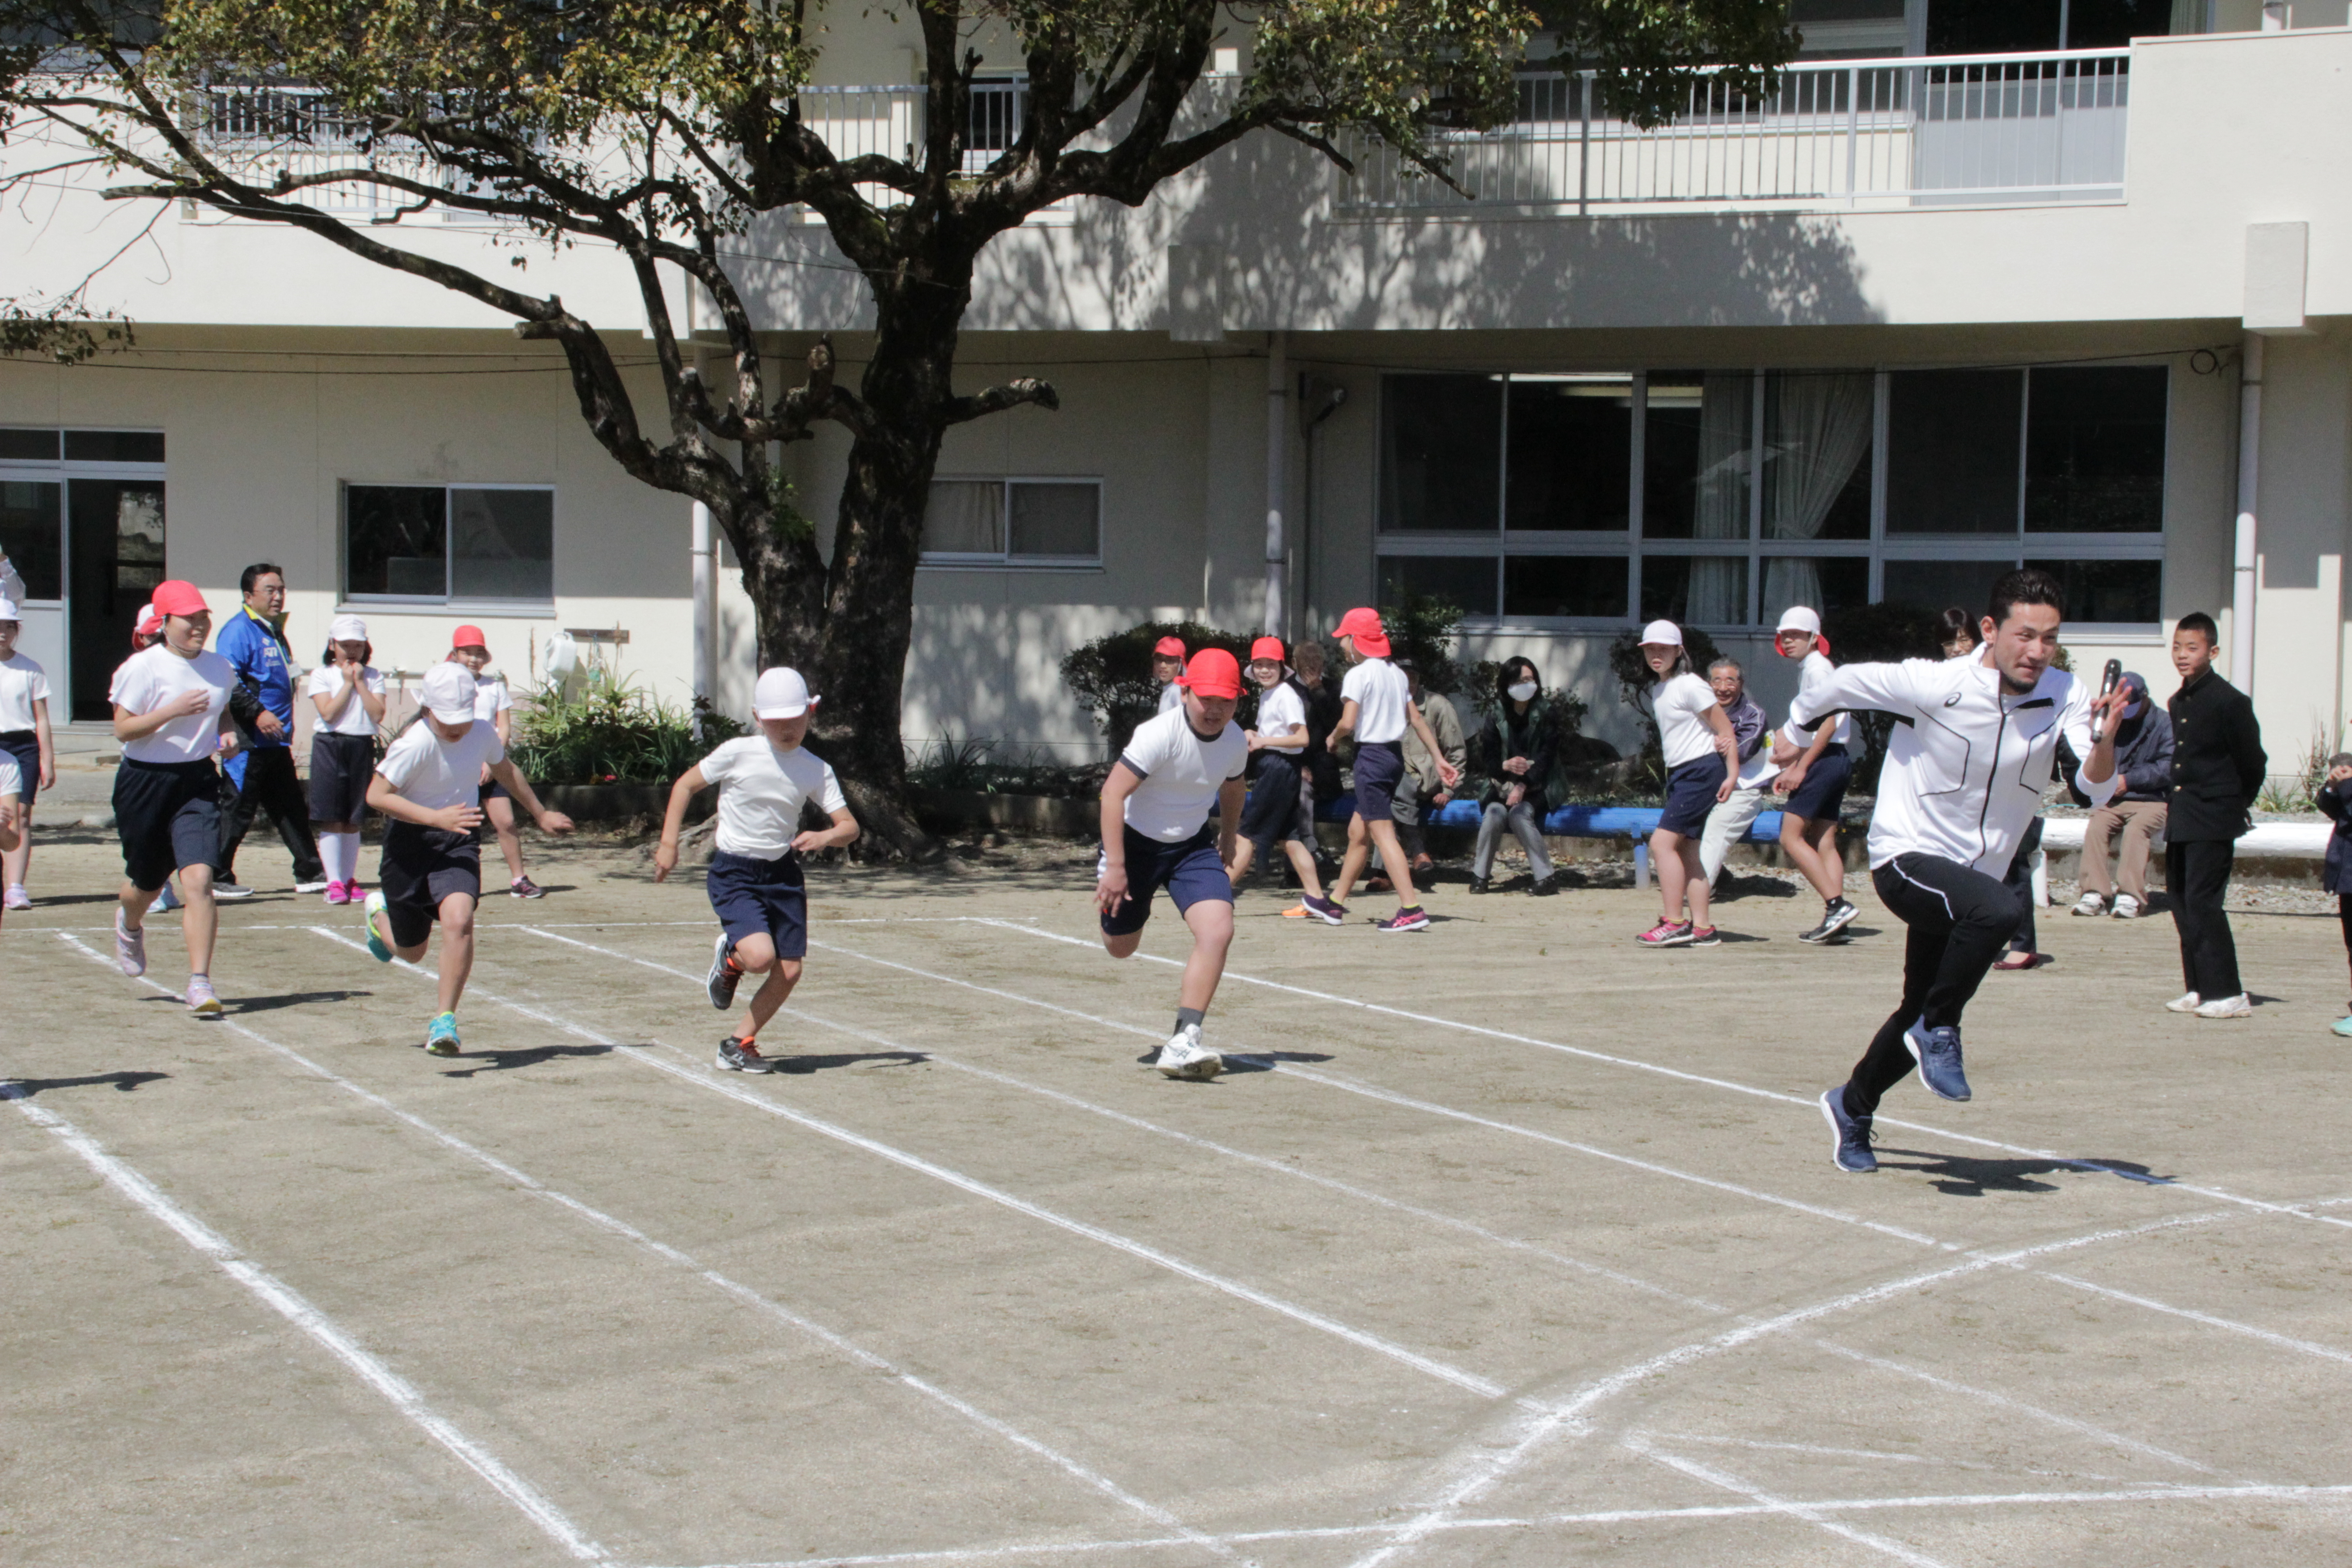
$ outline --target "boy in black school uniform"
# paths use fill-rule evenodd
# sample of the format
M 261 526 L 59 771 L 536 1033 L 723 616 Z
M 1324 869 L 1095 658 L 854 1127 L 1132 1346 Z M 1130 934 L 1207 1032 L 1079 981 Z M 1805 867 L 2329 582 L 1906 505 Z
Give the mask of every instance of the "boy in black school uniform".
M 2239 973 L 2233 935 L 2223 906 L 2237 838 L 2251 827 L 2251 808 L 2266 777 L 2267 762 L 2250 698 L 2212 671 L 2219 634 L 2212 617 L 2199 611 L 2179 620 L 2170 648 L 2182 684 L 2167 704 L 2174 736 L 2171 797 L 2165 832 L 2167 884 L 2181 949 L 2186 991 L 2166 1006 L 2173 1011 L 2214 1019 L 2248 1017 L 2252 1010 Z

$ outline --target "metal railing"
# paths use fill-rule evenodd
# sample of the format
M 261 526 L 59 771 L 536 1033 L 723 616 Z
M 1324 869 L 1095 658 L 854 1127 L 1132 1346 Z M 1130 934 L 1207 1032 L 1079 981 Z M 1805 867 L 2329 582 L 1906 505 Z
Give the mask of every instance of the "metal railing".
M 1514 123 L 1489 132 L 1448 134 L 1438 142 L 1457 192 L 1381 144 L 1356 143 L 1357 174 L 1339 176 L 1341 210 L 1445 209 L 1476 205 L 1560 208 L 1750 205 L 1893 207 L 1991 200 L 2045 202 L 2120 198 L 2124 189 L 2129 49 L 2022 55 L 1801 62 L 1786 68 L 1769 95 L 1741 94 L 1721 75 L 1702 75 L 1668 123 L 1647 130 L 1612 111 L 1592 72 L 1522 74 Z

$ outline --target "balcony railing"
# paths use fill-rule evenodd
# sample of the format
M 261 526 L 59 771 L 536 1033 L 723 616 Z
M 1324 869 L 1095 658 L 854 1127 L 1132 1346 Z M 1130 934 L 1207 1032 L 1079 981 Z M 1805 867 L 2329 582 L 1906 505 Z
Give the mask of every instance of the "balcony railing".
M 1381 145 L 1358 144 L 1356 175 L 1339 175 L 1338 205 L 1354 211 L 1458 209 L 1476 205 L 1587 211 L 1645 206 L 1893 207 L 1991 201 L 2043 202 L 2117 199 L 2123 195 L 2130 52 L 2124 48 L 2022 55 L 1801 62 L 1785 68 L 1770 96 L 1740 95 L 1722 76 L 1701 76 L 1684 106 L 1665 125 L 1646 130 L 1611 111 L 1593 72 L 1523 74 L 1514 123 L 1491 132 L 1451 134 L 1440 142 L 1458 192 Z

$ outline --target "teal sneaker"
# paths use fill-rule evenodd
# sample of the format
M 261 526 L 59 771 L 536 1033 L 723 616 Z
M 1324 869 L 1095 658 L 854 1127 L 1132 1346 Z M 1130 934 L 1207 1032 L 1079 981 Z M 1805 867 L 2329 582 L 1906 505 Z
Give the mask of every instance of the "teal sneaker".
M 392 948 L 380 932 L 377 921 L 378 916 L 385 912 L 388 905 L 384 894 L 379 889 L 368 894 L 363 906 L 369 953 L 380 962 L 389 963 L 394 956 Z
M 427 1054 L 438 1057 L 455 1057 L 459 1053 L 460 1040 L 454 1012 L 444 1012 L 435 1016 L 429 1023 L 425 1048 Z
M 2337 1020 L 2332 1026 L 2332 1032 L 2337 1036 L 2347 1037 L 2352 1037 L 2352 1015 Z

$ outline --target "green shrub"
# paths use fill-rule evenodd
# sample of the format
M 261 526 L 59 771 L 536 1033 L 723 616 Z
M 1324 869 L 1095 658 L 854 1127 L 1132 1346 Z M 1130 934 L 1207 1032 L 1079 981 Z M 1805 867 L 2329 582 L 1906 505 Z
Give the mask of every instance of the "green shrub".
M 720 742 L 747 732 L 745 725 L 711 709 L 701 698 L 690 707 L 662 702 L 626 680 L 594 685 L 574 698 L 543 688 L 516 706 L 511 751 L 518 768 L 533 783 L 551 784 L 669 784 L 694 765 Z M 699 716 L 703 731 L 698 739 L 693 721 Z
M 1056 798 L 1089 798 L 1098 795 L 1109 766 L 1108 763 L 1068 764 L 1045 757 L 999 757 L 996 742 L 984 738 L 959 738 L 950 732 L 934 739 L 909 761 L 907 777 L 912 789 L 1045 796 Z
M 1160 688 L 1151 672 L 1151 649 L 1162 637 L 1174 636 L 1182 639 L 1191 653 L 1211 647 L 1223 647 L 1245 665 L 1253 638 L 1190 622 L 1147 622 L 1079 646 L 1066 656 L 1060 666 L 1063 681 L 1094 716 L 1115 753 L 1123 748 L 1137 725 L 1153 717 L 1159 704 Z
M 1395 604 L 1381 606 L 1380 615 L 1392 646 L 1392 658 L 1412 662 L 1420 670 L 1424 690 L 1452 696 L 1467 694 L 1481 700 L 1492 689 L 1492 666 L 1483 664 L 1466 671 L 1452 656 L 1465 612 L 1447 600 L 1408 594 Z M 1488 671 L 1484 687 L 1474 691 L 1477 668 Z M 1344 669 L 1344 661 L 1334 658 L 1332 668 Z

